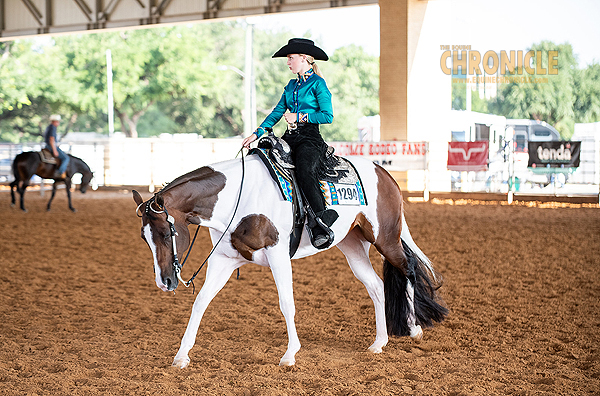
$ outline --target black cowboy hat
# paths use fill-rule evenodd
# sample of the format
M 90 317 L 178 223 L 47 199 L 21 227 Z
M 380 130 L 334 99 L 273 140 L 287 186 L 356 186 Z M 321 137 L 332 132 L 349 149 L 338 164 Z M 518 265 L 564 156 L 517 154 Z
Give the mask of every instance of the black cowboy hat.
M 323 50 L 316 46 L 312 40 L 304 38 L 293 38 L 288 41 L 288 44 L 284 46 L 280 49 L 272 56 L 273 58 L 280 57 L 286 57 L 290 54 L 303 54 L 311 56 L 315 58 L 313 59 L 326 61 L 329 59 L 327 55 Z

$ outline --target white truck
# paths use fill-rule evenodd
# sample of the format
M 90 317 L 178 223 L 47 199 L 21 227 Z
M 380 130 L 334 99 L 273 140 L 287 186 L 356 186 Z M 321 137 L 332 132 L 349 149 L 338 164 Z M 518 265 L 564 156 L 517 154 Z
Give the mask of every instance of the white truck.
M 528 162 L 529 158 L 528 147 L 528 142 L 561 141 L 560 133 L 551 125 L 543 121 L 523 119 L 506 119 L 506 131 L 505 140 L 512 142 L 511 154 L 508 158 L 510 173 L 512 177 L 508 185 L 516 184 L 514 190 L 519 190 L 524 187 L 522 184 L 527 184 L 529 188 L 537 187 L 542 188 L 548 185 L 552 182 L 554 177 L 558 177 L 561 184 L 566 181 L 566 174 L 561 174 L 561 169 L 552 169 L 550 174 L 546 168 L 534 169 L 528 168 Z

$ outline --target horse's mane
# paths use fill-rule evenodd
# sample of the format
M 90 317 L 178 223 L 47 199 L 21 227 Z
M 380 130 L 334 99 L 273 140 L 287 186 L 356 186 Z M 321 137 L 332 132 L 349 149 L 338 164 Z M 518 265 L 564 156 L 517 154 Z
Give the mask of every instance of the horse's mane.
M 74 156 L 70 154 L 68 154 L 71 159 L 78 161 L 80 165 L 81 165 L 86 168 L 85 169 L 86 171 L 91 172 L 91 168 L 89 166 L 85 161 L 78 157 Z
M 171 189 L 187 182 L 199 180 L 206 177 L 208 175 L 214 173 L 213 169 L 207 166 L 205 166 L 178 177 L 166 185 L 161 188 L 155 195 L 161 195 L 165 192 Z

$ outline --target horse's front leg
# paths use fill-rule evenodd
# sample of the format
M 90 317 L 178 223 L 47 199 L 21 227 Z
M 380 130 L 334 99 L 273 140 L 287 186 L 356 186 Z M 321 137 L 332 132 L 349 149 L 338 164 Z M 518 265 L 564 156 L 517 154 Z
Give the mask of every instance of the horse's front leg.
M 299 350 L 301 346 L 297 333 L 294 319 L 295 315 L 295 307 L 293 293 L 293 286 L 291 262 L 287 248 L 288 244 L 281 242 L 275 247 L 269 251 L 268 256 L 269 265 L 271 269 L 278 292 L 280 308 L 285 319 L 287 328 L 288 338 L 288 346 L 286 352 L 280 361 L 279 366 L 290 366 L 295 364 L 295 355 Z
M 49 200 L 47 204 L 47 211 L 50 211 L 51 207 L 51 204 L 54 198 L 56 193 L 57 187 L 56 181 L 55 180 L 52 186 L 52 192 Z M 69 204 L 70 206 L 70 202 L 69 200 Z
M 208 263 L 205 281 L 194 302 L 191 315 L 179 349 L 173 361 L 172 366 L 184 369 L 189 365 L 190 361 L 188 353 L 195 344 L 196 337 L 201 320 L 209 304 L 219 291 L 224 287 L 233 271 L 241 266 L 244 262 L 235 260 L 224 256 L 215 255 L 210 259 Z
M 72 212 L 76 212 L 76 209 L 72 206 L 71 195 L 71 183 L 70 179 L 66 179 L 64 183 L 65 183 L 66 193 L 67 191 L 68 203 L 69 208 Z

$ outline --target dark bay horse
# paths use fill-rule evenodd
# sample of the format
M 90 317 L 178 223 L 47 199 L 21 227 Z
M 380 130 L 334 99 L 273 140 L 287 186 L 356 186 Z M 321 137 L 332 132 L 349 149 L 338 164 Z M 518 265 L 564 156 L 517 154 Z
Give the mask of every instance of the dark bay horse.
M 246 264 L 253 263 L 270 268 L 278 291 L 280 308 L 286 321 L 288 340 L 287 350 L 280 361 L 280 365 L 293 365 L 300 345 L 294 321 L 295 307 L 292 286 L 292 259 L 310 256 L 320 252 L 312 246 L 305 227 L 299 247 L 290 259 L 290 233 L 294 224 L 292 202 L 284 200 L 278 186 L 258 157 L 253 155 L 245 158 L 223 162 L 200 168 L 177 178 L 145 202 L 137 191 L 132 191 L 138 214 L 142 219 L 141 236 L 152 252 L 156 285 L 164 291 L 174 291 L 180 281 L 189 286 L 182 278 L 177 253 L 185 252 L 190 246 L 189 224 L 207 226 L 215 249 L 209 258 L 204 283 L 195 300 L 187 327 L 172 365 L 183 369 L 191 362 L 188 354 L 195 342 L 201 319 L 210 302 L 225 285 L 233 271 Z M 336 245 L 344 254 L 353 273 L 364 285 L 374 304 L 376 337 L 368 351 L 379 354 L 388 342 L 388 335 L 409 336 L 419 342 L 423 336 L 422 327 L 430 327 L 444 319 L 448 312 L 437 292 L 441 282 L 435 273 L 431 262 L 413 241 L 404 217 L 402 194 L 395 180 L 381 167 L 363 158 L 348 158 L 360 175 L 366 200 L 360 203 L 334 206 L 340 217 L 332 226 L 335 236 L 332 246 Z M 383 280 L 376 273 L 369 259 L 369 248 L 372 244 L 382 254 L 384 263 Z
M 79 190 L 83 193 L 85 193 L 93 176 L 93 174 L 89 167 L 82 159 L 73 156 L 69 154 L 70 160 L 66 172 L 66 178 L 55 178 L 55 172 L 57 165 L 44 162 L 41 160 L 39 152 L 24 152 L 17 155 L 13 162 L 12 167 L 15 180 L 10 183 L 11 191 L 11 206 L 14 206 L 16 201 L 14 192 L 15 188 L 20 195 L 20 209 L 26 212 L 24 204 L 24 197 L 25 191 L 29 184 L 31 177 L 35 174 L 42 178 L 54 180 L 51 197 L 47 205 L 47 210 L 49 211 L 56 192 L 58 182 L 64 182 L 66 189 L 69 209 L 74 212 L 76 211 L 71 202 L 71 179 L 74 174 L 79 173 L 83 176 Z

